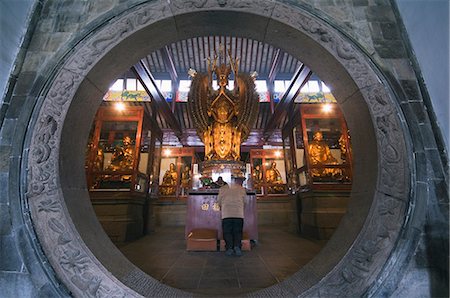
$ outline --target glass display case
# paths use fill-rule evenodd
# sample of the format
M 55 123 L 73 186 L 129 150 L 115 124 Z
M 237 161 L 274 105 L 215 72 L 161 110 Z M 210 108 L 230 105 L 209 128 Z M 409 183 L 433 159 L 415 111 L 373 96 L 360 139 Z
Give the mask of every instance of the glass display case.
M 292 133 L 292 137 L 294 141 L 294 151 L 295 161 L 299 176 L 298 181 L 300 185 L 309 184 L 323 185 L 330 184 L 350 184 L 352 179 L 351 158 L 351 151 L 350 140 L 347 127 L 342 114 L 337 104 L 303 104 L 300 109 L 301 115 L 301 123 L 295 127 Z M 300 138 L 300 130 L 303 136 Z
M 193 167 L 195 163 L 195 148 L 168 147 L 162 148 L 162 155 L 160 160 L 159 181 L 159 193 L 161 196 L 172 197 L 186 196 L 189 189 L 191 189 L 193 185 Z
M 253 181 L 253 187 L 258 195 L 268 195 L 285 194 L 287 191 L 286 184 L 287 180 L 285 163 L 283 151 L 280 147 L 280 149 L 250 149 L 251 169 L 252 173 L 251 174 Z
M 142 107 L 129 107 L 125 110 L 120 112 L 111 107 L 100 107 L 96 116 L 88 147 L 86 161 L 87 182 L 89 190 L 93 191 L 100 190 L 117 190 L 130 191 L 145 193 L 147 190 L 148 180 L 147 169 L 149 161 L 149 156 L 151 133 L 149 129 L 144 129 L 143 121 L 144 111 Z

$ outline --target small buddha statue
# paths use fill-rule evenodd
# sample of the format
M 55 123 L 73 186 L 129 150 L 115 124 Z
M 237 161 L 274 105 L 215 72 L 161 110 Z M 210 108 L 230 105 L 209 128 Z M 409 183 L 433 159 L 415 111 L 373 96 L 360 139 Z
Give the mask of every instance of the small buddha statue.
M 93 164 L 93 170 L 98 171 L 99 171 L 103 170 L 103 166 L 104 154 L 102 149 L 98 147 Z
M 266 181 L 268 185 L 268 193 L 282 193 L 284 190 L 282 179 L 281 175 L 279 171 L 276 167 L 276 162 L 272 162 L 270 168 L 266 170 Z
M 124 171 L 133 169 L 133 148 L 131 145 L 131 139 L 129 136 L 125 136 L 122 141 L 123 145 L 115 148 L 111 158 L 110 164 L 107 169 L 114 171 Z
M 263 175 L 261 170 L 260 165 L 256 165 L 254 168 L 253 173 L 253 180 L 256 185 L 261 183 L 263 178 Z
M 176 187 L 178 178 L 178 175 L 176 171 L 175 165 L 174 163 L 170 163 L 169 168 L 165 173 L 163 177 L 163 180 L 161 186 L 162 186 L 160 191 L 162 195 L 174 195 L 176 191 Z
M 316 131 L 313 136 L 313 141 L 309 144 L 308 148 L 309 156 L 309 160 L 311 165 L 334 165 L 339 164 L 336 159 L 332 155 L 330 149 L 327 143 L 323 139 L 323 135 L 320 131 Z M 323 177 L 340 175 L 341 173 L 340 169 L 332 168 L 312 168 L 311 173 L 312 177 Z
M 341 135 L 338 142 L 339 142 L 339 146 L 341 153 L 341 159 L 343 163 L 346 163 L 346 158 L 347 148 L 344 135 L 342 133 Z
M 181 175 L 181 186 L 184 188 L 189 188 L 190 182 L 191 181 L 190 168 L 189 166 L 185 166 L 185 167 Z

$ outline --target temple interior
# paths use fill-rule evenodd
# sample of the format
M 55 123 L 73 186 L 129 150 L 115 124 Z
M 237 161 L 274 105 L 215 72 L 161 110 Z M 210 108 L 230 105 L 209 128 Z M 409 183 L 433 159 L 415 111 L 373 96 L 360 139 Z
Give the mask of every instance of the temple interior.
M 205 36 L 175 42 L 149 54 L 111 83 L 99 107 L 92 125 L 86 150 L 86 178 L 92 204 L 103 228 L 112 241 L 133 259 L 133 246 L 142 254 L 142 249 L 133 243 L 145 243 L 164 234 L 171 235 L 182 245 L 174 246 L 189 259 L 198 258 L 201 250 L 209 252 L 208 258 L 220 260 L 221 227 L 216 215 L 221 212 L 215 205 L 216 194 L 223 183 L 230 183 L 233 176 L 243 176 L 251 207 L 246 207 L 244 234 L 249 259 L 266 250 L 276 229 L 288 238 L 283 243 L 308 243 L 315 253 L 333 234 L 346 210 L 352 186 L 352 158 L 351 135 L 342 112 L 329 87 L 303 63 L 286 52 L 269 44 L 246 38 L 230 36 Z M 296 273 L 302 266 L 291 260 L 282 259 L 282 263 L 294 267 L 288 272 Z M 161 276 L 147 268 L 147 273 L 166 283 L 169 272 Z M 267 280 L 263 279 L 247 291 L 269 286 Z M 195 287 L 191 284 L 178 287 L 192 291 L 205 289 Z M 313 257 L 312 251 L 303 252 L 297 253 L 305 261 L 305 256 Z M 282 281 L 286 275 L 272 280 L 269 285 Z M 186 232 L 181 234 L 168 232 L 182 228 Z M 237 291 L 245 292 L 247 288 L 239 283 Z M 134 261 L 136 267 L 146 267 L 138 261 Z M 269 229 L 269 233 L 259 233 L 259 229 Z M 176 288 L 178 278 L 169 283 Z M 159 246 L 158 250 L 174 250 Z M 152 265 L 160 269 L 158 261 Z
M 449 297 L 449 54 L 449 0 L 72 0 L 0 0 L 0 70 L 0 297 L 400 297 Z

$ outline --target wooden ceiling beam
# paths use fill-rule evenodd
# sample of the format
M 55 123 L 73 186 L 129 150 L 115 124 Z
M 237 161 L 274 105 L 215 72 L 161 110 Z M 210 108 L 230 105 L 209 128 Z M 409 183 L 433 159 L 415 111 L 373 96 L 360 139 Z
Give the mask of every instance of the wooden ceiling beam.
M 168 46 L 165 46 L 161 51 L 161 56 L 162 54 L 163 61 L 173 82 L 177 82 L 178 80 L 178 75 L 170 50 Z
M 267 83 L 270 96 L 271 94 L 270 103 L 271 113 L 273 114 L 275 110 L 275 107 L 273 99 L 274 89 L 274 81 L 277 74 L 280 68 L 279 67 L 280 60 L 281 54 L 281 50 L 277 49 L 274 55 L 274 57 L 271 64 L 268 76 L 268 80 Z
M 286 113 L 293 104 L 295 99 L 303 86 L 309 79 L 312 73 L 310 69 L 306 65 L 302 64 L 300 68 L 296 71 L 293 77 L 289 86 L 281 98 L 274 112 L 268 121 L 263 134 L 264 140 L 267 141 L 271 133 L 283 119 L 285 117 Z
M 162 48 L 160 52 L 161 54 L 164 65 L 168 72 L 171 79 L 172 91 L 173 96 L 172 100 L 171 109 L 173 113 L 175 111 L 176 97 L 176 93 L 179 81 L 178 74 L 169 48 L 166 44 L 166 46 Z
M 274 58 L 271 64 L 268 76 L 268 81 L 269 85 L 273 85 L 273 83 L 277 74 L 279 70 L 280 57 L 282 56 L 281 54 L 281 50 L 279 49 L 277 49 L 275 53 Z
M 164 97 L 163 95 L 157 86 L 153 77 L 150 71 L 142 60 L 141 60 L 131 68 L 142 85 L 147 93 L 152 97 L 153 103 L 157 106 L 157 110 L 165 120 L 174 132 L 177 137 L 182 141 L 182 134 L 181 127 L 178 121 Z

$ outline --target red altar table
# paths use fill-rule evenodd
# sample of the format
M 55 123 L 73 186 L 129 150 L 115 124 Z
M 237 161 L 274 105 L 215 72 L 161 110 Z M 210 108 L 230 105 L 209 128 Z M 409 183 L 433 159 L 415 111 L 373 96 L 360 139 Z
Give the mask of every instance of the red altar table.
M 218 239 L 223 239 L 222 230 L 220 209 L 216 201 L 218 193 L 218 189 L 206 190 L 190 191 L 187 200 L 187 213 L 185 229 L 185 239 L 188 239 L 188 235 L 194 230 L 202 229 L 209 230 L 217 230 L 217 235 Z M 257 215 L 256 198 L 255 192 L 248 191 L 245 199 L 244 216 L 244 225 L 243 230 L 250 240 L 258 241 Z

